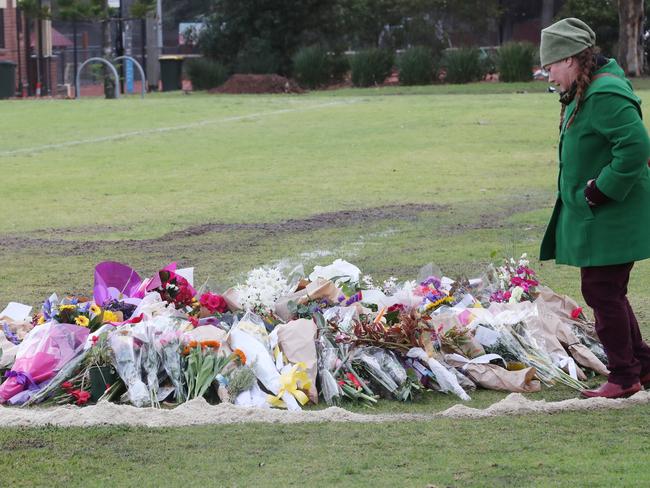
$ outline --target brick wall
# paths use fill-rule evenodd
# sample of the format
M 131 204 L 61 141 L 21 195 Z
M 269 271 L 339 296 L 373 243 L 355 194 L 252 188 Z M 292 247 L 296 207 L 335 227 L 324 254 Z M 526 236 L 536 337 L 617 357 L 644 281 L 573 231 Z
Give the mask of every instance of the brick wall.
M 21 65 L 21 73 L 18 73 L 18 66 L 16 66 L 16 84 L 19 78 L 26 79 L 26 69 L 24 61 L 25 57 L 24 52 L 24 43 L 21 36 L 20 46 L 18 46 L 17 33 L 15 0 L 5 0 L 6 8 L 3 9 L 4 25 L 4 49 L 0 49 L 0 60 L 8 60 Z M 18 55 L 19 51 L 21 56 L 21 62 L 19 63 Z

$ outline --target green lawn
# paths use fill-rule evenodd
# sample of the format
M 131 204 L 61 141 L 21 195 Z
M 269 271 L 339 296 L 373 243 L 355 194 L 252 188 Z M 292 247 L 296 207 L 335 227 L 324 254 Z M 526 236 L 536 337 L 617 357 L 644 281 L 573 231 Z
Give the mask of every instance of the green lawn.
M 202 93 L 152 95 L 145 99 L 1 102 L 3 126 L 0 148 L 0 309 L 10 300 L 37 305 L 50 293 L 88 293 L 92 288 L 93 266 L 101 260 L 120 260 L 148 275 L 171 260 L 196 268 L 196 282 L 225 287 L 236 283 L 247 270 L 262 264 L 327 264 L 338 256 L 355 263 L 376 278 L 414 279 L 421 265 L 434 262 L 450 276 L 479 275 L 494 251 L 502 256 L 528 252 L 544 283 L 579 299 L 579 270 L 536 261 L 538 245 L 555 196 L 558 111 L 557 95 L 546 93 L 544 83 L 341 90 L 294 96 L 213 96 Z M 469 421 L 446 420 L 375 425 L 250 425 L 157 429 L 0 429 L 0 445 L 9 456 L 0 466 L 1 486 L 102 484 L 159 486 L 163 483 L 237 486 L 306 484 L 310 486 L 472 486 L 643 485 L 650 481 L 642 460 L 649 458 L 643 430 L 648 408 Z M 629 293 L 646 337 L 650 337 L 650 267 L 640 262 L 633 275 Z M 431 393 L 414 404 L 380 403 L 377 412 L 443 410 L 456 402 L 453 398 Z M 506 396 L 500 392 L 474 392 L 471 406 L 484 407 Z M 531 397 L 553 400 L 575 397 L 574 391 L 555 387 Z M 638 81 L 639 95 L 650 104 L 650 82 Z

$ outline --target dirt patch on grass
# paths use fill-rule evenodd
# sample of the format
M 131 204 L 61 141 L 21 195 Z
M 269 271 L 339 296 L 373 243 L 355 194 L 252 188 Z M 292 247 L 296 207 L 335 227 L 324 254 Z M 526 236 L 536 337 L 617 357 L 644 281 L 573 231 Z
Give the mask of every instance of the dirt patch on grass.
M 230 94 L 273 94 L 292 93 L 296 94 L 304 92 L 294 81 L 276 74 L 270 74 L 266 75 L 260 74 L 233 74 L 222 86 L 210 90 L 209 93 Z
M 386 220 L 415 221 L 422 212 L 439 212 L 448 210 L 448 206 L 432 204 L 404 204 L 382 206 L 363 209 L 321 213 L 301 219 L 290 219 L 278 222 L 266 223 L 212 223 L 193 226 L 168 233 L 153 239 L 111 241 L 113 240 L 80 240 L 35 238 L 23 236 L 8 236 L 0 239 L 0 247 L 9 251 L 28 251 L 32 249 L 44 250 L 48 253 L 74 255 L 84 255 L 99 252 L 107 248 L 112 250 L 128 248 L 146 252 L 168 251 L 175 247 L 186 248 L 185 239 L 211 234 L 234 233 L 238 231 L 251 231 L 255 233 L 256 239 L 267 238 L 282 234 L 301 233 L 368 223 Z M 227 242 L 217 242 L 210 244 L 202 244 L 202 251 L 245 251 L 251 244 L 250 239 L 234 239 Z M 49 235 L 65 235 L 93 234 L 94 230 L 86 231 L 78 229 L 59 229 L 52 232 L 43 231 L 39 233 Z

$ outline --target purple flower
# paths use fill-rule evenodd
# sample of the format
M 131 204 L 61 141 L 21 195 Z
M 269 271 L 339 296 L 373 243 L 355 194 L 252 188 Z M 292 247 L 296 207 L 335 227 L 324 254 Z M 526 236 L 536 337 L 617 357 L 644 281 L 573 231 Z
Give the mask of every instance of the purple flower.
M 10 329 L 8 325 L 8 324 L 3 322 L 3 331 L 7 340 L 8 340 L 15 345 L 19 345 L 21 341 L 20 340 Z
M 435 288 L 439 288 L 441 284 L 441 280 L 438 278 L 434 276 L 430 276 L 420 284 L 423 286 L 428 286 L 432 284 L 433 284 Z

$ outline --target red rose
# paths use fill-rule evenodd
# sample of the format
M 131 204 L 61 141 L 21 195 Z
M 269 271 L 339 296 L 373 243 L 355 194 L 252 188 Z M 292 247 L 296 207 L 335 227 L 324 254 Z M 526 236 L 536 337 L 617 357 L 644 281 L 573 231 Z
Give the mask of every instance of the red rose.
M 70 382 L 66 381 L 62 383 L 61 386 L 64 390 L 67 390 L 73 388 L 73 384 Z
M 571 316 L 573 320 L 578 319 L 581 315 L 583 311 L 582 307 L 578 307 L 573 310 L 572 309 Z
M 396 311 L 403 311 L 405 308 L 403 304 L 395 304 L 387 308 L 387 313 L 390 313 Z
M 351 381 L 356 388 L 362 388 L 362 385 L 354 374 L 350 372 L 349 372 L 347 373 L 346 374 L 347 378 Z
M 68 393 L 76 399 L 76 404 L 79 405 L 83 405 L 87 403 L 90 398 L 90 393 L 86 391 L 82 390 L 74 390 Z

